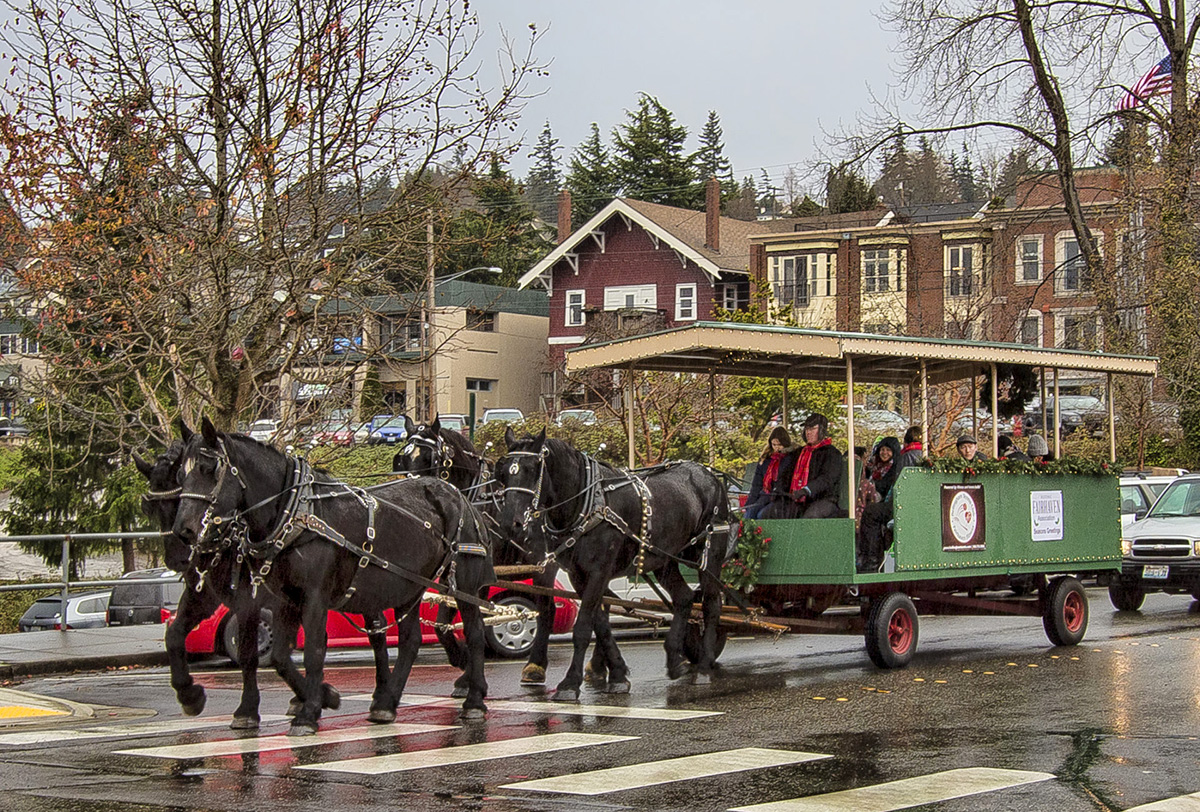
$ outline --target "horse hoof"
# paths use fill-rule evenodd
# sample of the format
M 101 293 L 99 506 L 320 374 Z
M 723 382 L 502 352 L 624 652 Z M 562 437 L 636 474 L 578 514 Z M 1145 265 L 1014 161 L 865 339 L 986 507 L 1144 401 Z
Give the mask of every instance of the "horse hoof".
M 546 668 L 529 662 L 524 668 L 521 675 L 520 683 L 526 685 L 541 685 L 545 684 L 546 676 Z
M 324 709 L 336 710 L 340 708 L 341 700 L 340 693 L 330 684 L 324 683 L 322 687 L 322 705 Z
M 235 716 L 230 724 L 230 728 L 234 730 L 255 730 L 259 728 L 259 720 L 257 717 L 243 716 Z
M 471 708 L 464 708 L 460 713 L 460 718 L 466 721 L 477 721 L 485 719 L 486 715 L 486 709 L 473 707 Z
M 558 689 L 552 697 L 553 701 L 564 702 L 579 702 L 579 689 Z
M 202 712 L 206 704 L 206 694 L 204 688 L 198 685 L 193 685 L 179 693 L 178 698 L 184 715 L 189 716 L 197 716 Z
M 304 706 L 304 702 L 298 698 L 293 698 L 289 703 L 286 713 L 287 716 L 292 717 L 298 715 Z
M 468 694 L 468 688 L 455 686 L 452 690 L 450 696 L 453 698 L 466 698 Z
M 672 680 L 676 680 L 686 676 L 691 673 L 691 669 L 687 663 L 682 663 L 668 668 L 668 677 Z
M 367 718 L 369 722 L 379 724 L 389 724 L 395 721 L 396 717 L 396 710 L 377 709 L 373 709 L 368 712 Z
M 698 671 L 694 673 L 693 680 L 693 685 L 709 685 L 712 681 L 712 677 L 710 673 Z
M 630 692 L 631 686 L 629 681 L 625 680 L 626 681 L 610 682 L 605 689 L 605 693 L 612 694 L 627 694 Z
M 288 732 L 288 735 L 298 737 L 315 735 L 318 731 L 318 725 L 315 723 L 299 723 L 293 722 Z
M 597 683 L 601 684 L 607 682 L 607 668 L 593 668 L 591 661 L 585 665 L 584 672 L 584 679 L 590 683 Z

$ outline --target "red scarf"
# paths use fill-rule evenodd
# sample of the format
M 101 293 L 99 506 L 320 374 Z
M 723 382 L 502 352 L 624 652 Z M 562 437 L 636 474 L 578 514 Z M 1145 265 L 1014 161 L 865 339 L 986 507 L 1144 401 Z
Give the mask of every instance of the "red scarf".
M 766 472 L 764 474 L 762 486 L 762 491 L 770 491 L 773 484 L 777 476 L 783 452 L 771 454 Z
M 902 449 L 901 454 L 907 453 L 912 450 L 916 450 L 919 451 L 923 449 L 923 445 L 921 441 L 917 441 L 905 445 Z
M 806 445 L 800 453 L 793 476 L 791 486 L 791 491 L 796 491 L 807 485 L 812 454 L 817 449 L 831 445 L 831 441 L 828 437 L 815 444 Z

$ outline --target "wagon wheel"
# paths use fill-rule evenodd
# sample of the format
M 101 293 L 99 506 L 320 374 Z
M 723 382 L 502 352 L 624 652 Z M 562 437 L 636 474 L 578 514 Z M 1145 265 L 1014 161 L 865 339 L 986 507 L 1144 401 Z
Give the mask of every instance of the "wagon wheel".
M 891 592 L 871 602 L 865 629 L 865 640 L 867 652 L 872 662 L 881 668 L 901 668 L 909 663 L 916 649 L 918 640 L 918 617 L 914 604 L 908 596 L 899 592 Z
M 1088 601 L 1082 585 L 1075 577 L 1063 576 L 1053 580 L 1048 586 L 1043 607 L 1043 623 L 1048 639 L 1056 646 L 1070 646 L 1078 644 L 1083 638 L 1086 631 L 1088 616 Z
M 259 667 L 266 668 L 273 665 L 273 639 L 271 623 L 272 613 L 266 609 L 261 609 L 259 617 L 258 643 Z M 235 665 L 241 665 L 238 660 L 238 648 L 239 642 L 237 617 L 233 612 L 229 612 L 221 630 L 224 652 Z
M 1109 585 L 1108 592 L 1112 604 L 1118 611 L 1137 611 L 1142 605 L 1145 598 L 1145 591 L 1138 584 L 1119 581 Z

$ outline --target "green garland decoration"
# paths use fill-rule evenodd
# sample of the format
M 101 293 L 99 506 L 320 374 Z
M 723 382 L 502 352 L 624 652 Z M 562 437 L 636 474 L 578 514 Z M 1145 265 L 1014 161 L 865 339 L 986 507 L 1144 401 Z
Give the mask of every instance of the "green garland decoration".
M 735 557 L 723 565 L 721 577 L 724 584 L 748 594 L 752 591 L 758 579 L 761 568 L 768 554 L 768 549 L 772 539 L 765 535 L 762 527 L 753 521 L 741 518 L 737 527 L 737 545 Z
M 969 477 L 984 473 L 1018 474 L 1031 475 L 1067 475 L 1116 476 L 1122 468 L 1106 462 L 1097 462 L 1085 459 L 1066 458 L 1059 460 L 1038 462 L 1010 460 L 978 460 L 969 462 L 957 456 L 935 458 L 928 458 L 923 462 L 924 467 L 938 473 L 959 473 Z

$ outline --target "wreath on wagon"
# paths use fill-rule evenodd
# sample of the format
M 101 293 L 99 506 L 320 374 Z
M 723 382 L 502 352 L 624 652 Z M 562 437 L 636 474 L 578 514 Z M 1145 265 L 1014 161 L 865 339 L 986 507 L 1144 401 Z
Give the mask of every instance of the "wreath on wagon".
M 743 518 L 738 520 L 735 556 L 723 565 L 721 577 L 724 584 L 747 594 L 751 592 L 757 582 L 763 563 L 767 557 L 771 538 L 765 535 L 763 528 L 754 521 Z

